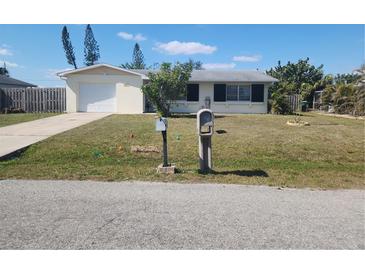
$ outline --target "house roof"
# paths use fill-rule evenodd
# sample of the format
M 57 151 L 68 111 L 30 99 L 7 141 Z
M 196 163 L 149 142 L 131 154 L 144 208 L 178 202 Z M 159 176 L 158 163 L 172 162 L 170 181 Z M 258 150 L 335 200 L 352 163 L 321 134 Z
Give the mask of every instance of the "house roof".
M 190 82 L 266 82 L 270 83 L 279 81 L 277 79 L 258 71 L 228 70 L 230 71 L 222 70 L 194 70 L 191 75 Z M 149 72 L 157 72 L 157 70 L 131 70 L 143 74 L 147 76 Z
M 261 72 L 255 71 L 247 71 L 233 70 L 229 71 L 199 70 L 194 70 L 191 75 L 190 82 L 255 82 L 268 83 L 277 82 L 278 80 L 272 77 Z M 115 66 L 107 64 L 97 64 L 90 66 L 84 67 L 72 70 L 69 70 L 57 73 L 58 76 L 63 77 L 68 75 L 101 67 L 105 67 L 128 73 L 134 74 L 142 77 L 142 79 L 148 79 L 148 73 L 153 73 L 159 70 L 147 70 L 125 69 Z
M 90 70 L 101 67 L 105 67 L 113 69 L 120 71 L 129 73 L 140 76 L 144 79 L 146 78 L 146 75 L 142 74 L 139 73 L 131 70 L 125 69 L 115 66 L 107 64 L 97 64 L 89 66 L 88 66 L 76 69 L 59 72 L 57 74 L 58 76 L 63 77 L 68 75 L 73 74 L 84 71 Z
M 36 85 L 32 84 L 19 80 L 9 77 L 8 77 L 4 75 L 0 75 L 0 88 L 1 86 L 12 87 L 36 87 Z

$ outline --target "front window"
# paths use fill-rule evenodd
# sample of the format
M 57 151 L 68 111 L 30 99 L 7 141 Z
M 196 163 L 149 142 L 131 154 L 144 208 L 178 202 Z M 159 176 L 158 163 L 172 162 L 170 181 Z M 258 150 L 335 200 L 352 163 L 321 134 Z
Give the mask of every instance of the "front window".
M 237 93 L 238 86 L 236 85 L 227 85 L 226 94 L 227 97 L 227 101 L 237 101 L 238 99 L 238 91 Z
M 246 86 L 240 85 L 239 88 L 239 101 L 250 101 L 251 97 L 250 99 L 251 95 L 250 86 Z
M 227 101 L 250 101 L 251 97 L 251 91 L 250 86 L 246 85 L 227 85 L 226 93 L 226 97 Z

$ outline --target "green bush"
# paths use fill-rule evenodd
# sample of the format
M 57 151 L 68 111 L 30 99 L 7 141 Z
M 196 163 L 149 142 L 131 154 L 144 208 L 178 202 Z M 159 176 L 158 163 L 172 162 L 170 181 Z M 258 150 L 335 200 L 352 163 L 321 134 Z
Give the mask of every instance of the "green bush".
M 359 86 L 355 93 L 355 105 L 354 114 L 358 116 L 365 116 L 365 84 L 361 85 L 363 86 Z
M 354 103 L 355 105 L 354 99 L 355 89 L 353 85 L 351 85 L 341 84 L 337 86 L 336 91 L 333 98 L 333 104 L 335 112 L 341 114 L 353 114 L 354 108 Z
M 365 88 L 360 85 L 346 84 L 340 83 L 340 84 L 328 86 L 325 88 L 322 94 L 322 103 L 324 109 L 328 109 L 328 105 L 333 105 L 334 112 L 340 114 L 349 114 L 359 116 L 365 115 Z
M 170 63 L 162 63 L 158 72 L 148 74 L 149 80 L 147 83 L 142 86 L 142 92 L 146 95 L 148 99 L 156 109 L 158 114 L 163 117 L 167 117 L 171 115 L 170 108 L 171 104 L 184 94 L 192 71 L 192 63 L 186 63 L 182 64 L 177 62 L 174 66 Z
M 287 96 L 284 95 L 279 93 L 274 93 L 272 94 L 271 109 L 271 113 L 276 114 L 290 114 L 291 112 L 290 105 Z

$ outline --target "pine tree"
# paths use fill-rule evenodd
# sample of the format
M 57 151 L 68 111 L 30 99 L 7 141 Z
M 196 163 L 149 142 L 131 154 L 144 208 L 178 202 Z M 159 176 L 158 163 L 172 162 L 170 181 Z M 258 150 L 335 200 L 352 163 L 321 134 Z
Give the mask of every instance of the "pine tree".
M 9 76 L 9 71 L 7 69 L 5 61 L 3 67 L 0 67 L 0 75 L 3 75 L 9 77 L 10 75 Z
M 74 49 L 71 42 L 68 31 L 66 26 L 64 26 L 62 32 L 62 40 L 63 46 L 68 64 L 73 65 L 75 69 L 77 69 L 76 60 L 74 52 Z
M 84 56 L 85 60 L 84 63 L 86 66 L 90 66 L 95 64 L 95 63 L 100 57 L 99 47 L 96 40 L 95 39 L 90 24 L 88 24 L 86 28 L 85 34 L 84 45 Z
M 200 61 L 195 61 L 191 59 L 190 58 L 188 62 L 193 68 L 193 70 L 201 70 L 205 69 L 203 67 L 203 63 Z
M 145 69 L 146 67 L 144 60 L 144 56 L 140 47 L 138 43 L 136 43 L 134 47 L 132 59 L 132 63 L 126 63 L 121 65 L 122 68 L 131 69 Z
M 134 48 L 133 55 L 133 64 L 136 70 L 137 69 L 145 69 L 146 66 L 144 62 L 144 56 L 142 52 L 138 43 L 136 43 Z

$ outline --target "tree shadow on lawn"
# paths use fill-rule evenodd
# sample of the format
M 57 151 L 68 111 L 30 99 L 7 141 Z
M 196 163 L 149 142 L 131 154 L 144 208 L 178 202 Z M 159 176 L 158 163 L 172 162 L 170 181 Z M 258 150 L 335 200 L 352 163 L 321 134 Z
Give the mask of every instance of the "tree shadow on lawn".
M 269 177 L 269 175 L 264 171 L 260 169 L 255 169 L 257 170 L 240 170 L 222 171 L 213 171 L 209 174 L 218 175 L 234 175 L 248 177 Z

